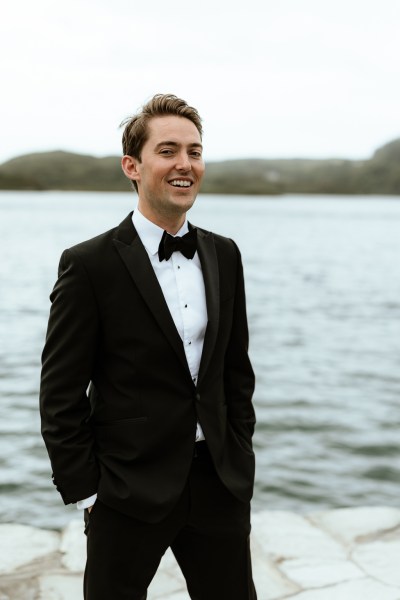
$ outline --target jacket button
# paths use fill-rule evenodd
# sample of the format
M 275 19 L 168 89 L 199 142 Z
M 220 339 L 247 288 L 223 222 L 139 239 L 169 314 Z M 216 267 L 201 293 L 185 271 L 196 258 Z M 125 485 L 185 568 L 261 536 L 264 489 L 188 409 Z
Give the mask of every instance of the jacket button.
M 199 393 L 198 392 L 195 396 L 195 400 L 198 401 L 200 401 L 200 397 L 201 398 Z

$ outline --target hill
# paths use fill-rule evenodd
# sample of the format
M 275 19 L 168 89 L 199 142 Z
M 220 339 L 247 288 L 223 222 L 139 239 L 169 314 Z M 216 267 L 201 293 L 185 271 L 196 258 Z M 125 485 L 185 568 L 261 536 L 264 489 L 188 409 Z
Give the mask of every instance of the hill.
M 314 160 L 310 159 L 248 159 L 208 162 L 202 188 L 202 193 L 247 194 L 318 193 L 327 194 L 387 194 L 400 195 L 400 138 L 376 150 L 370 159 L 362 161 L 354 161 L 343 159 Z M 120 158 L 111 156 L 102 158 L 59 151 L 25 155 L 15 158 L 0 165 L 0 189 L 25 190 L 45 190 L 128 191 L 132 188 L 120 169 Z

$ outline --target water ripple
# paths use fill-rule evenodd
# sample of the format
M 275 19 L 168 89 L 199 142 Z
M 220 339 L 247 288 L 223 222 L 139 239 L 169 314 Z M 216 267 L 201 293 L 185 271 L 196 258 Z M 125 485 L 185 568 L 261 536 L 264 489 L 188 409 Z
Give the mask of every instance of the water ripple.
M 400 353 L 400 279 L 398 274 L 400 202 L 383 198 L 282 197 L 270 200 L 208 196 L 199 198 L 191 218 L 194 223 L 234 238 L 241 248 L 245 270 L 251 344 L 250 350 L 257 378 L 255 399 L 258 421 L 255 438 L 258 471 L 253 507 L 305 511 L 360 504 L 398 506 L 400 444 L 398 440 L 400 379 L 398 365 Z M 0 193 L 0 238 L 2 242 L 2 260 L 0 264 L 0 397 L 0 519 L 56 528 L 63 526 L 75 513 L 74 507 L 64 507 L 52 484 L 50 466 L 41 437 L 38 410 L 39 366 L 49 308 L 49 294 L 56 276 L 57 266 L 62 250 L 119 222 L 131 209 L 131 194 L 31 193 L 4 193 Z M 20 239 L 30 252 L 21 251 Z

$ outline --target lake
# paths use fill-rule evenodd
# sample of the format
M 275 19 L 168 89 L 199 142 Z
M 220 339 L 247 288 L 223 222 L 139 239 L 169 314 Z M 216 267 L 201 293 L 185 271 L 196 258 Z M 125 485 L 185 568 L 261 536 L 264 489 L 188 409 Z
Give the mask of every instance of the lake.
M 245 272 L 252 359 L 257 379 L 255 402 L 258 420 L 256 433 L 257 477 L 253 509 L 286 509 L 305 512 L 345 506 L 370 505 L 398 506 L 400 478 L 400 370 L 400 198 L 381 197 L 284 196 L 280 197 L 222 196 L 200 195 L 189 217 L 193 223 L 233 238 L 241 248 Z M 56 278 L 58 262 L 63 249 L 117 225 L 135 205 L 136 198 L 128 193 L 29 192 L 0 192 L 0 522 L 19 522 L 58 529 L 78 514 L 74 506 L 65 507 L 51 482 L 51 470 L 39 430 L 38 397 L 40 362 L 50 304 L 48 297 Z

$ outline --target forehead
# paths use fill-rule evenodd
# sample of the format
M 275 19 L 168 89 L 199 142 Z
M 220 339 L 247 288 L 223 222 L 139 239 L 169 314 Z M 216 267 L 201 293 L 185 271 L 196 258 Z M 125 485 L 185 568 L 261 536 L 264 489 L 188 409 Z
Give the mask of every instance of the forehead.
M 167 116 L 153 117 L 148 124 L 148 131 L 149 133 L 147 143 L 151 145 L 156 145 L 162 142 L 166 142 L 168 141 L 186 145 L 187 144 L 201 144 L 201 138 L 199 132 L 193 122 L 186 118 L 178 116 L 166 115 Z

